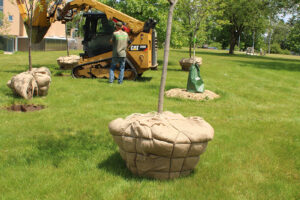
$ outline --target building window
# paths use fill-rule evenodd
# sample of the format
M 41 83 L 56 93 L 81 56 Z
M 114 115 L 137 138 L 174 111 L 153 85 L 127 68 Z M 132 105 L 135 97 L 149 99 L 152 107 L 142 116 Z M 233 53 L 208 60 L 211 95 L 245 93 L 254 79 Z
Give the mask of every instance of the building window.
M 3 11 L 3 0 L 0 0 L 0 11 Z
M 4 18 L 3 11 L 3 0 L 0 0 L 0 26 L 4 25 L 3 24 L 3 16 Z
M 8 19 L 11 23 L 13 20 L 13 16 L 11 15 L 9 15 Z

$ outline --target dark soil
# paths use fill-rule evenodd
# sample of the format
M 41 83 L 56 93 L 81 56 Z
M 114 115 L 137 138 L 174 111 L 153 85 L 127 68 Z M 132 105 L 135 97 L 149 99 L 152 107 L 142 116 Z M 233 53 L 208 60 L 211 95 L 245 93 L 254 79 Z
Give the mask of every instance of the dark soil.
M 45 108 L 45 106 L 43 105 L 32 105 L 34 104 L 28 105 L 27 104 L 21 105 L 16 105 L 14 104 L 8 107 L 5 107 L 6 110 L 11 111 L 24 112 L 37 111 Z

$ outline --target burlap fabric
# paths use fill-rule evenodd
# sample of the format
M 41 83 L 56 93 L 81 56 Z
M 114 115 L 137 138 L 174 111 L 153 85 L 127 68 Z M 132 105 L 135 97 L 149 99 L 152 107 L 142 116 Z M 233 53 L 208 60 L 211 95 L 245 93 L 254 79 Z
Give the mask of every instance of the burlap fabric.
M 12 89 L 13 92 L 18 95 L 26 99 L 30 99 L 35 95 L 44 96 L 48 94 L 48 90 L 51 82 L 51 73 L 49 69 L 45 67 L 41 67 L 39 68 L 34 68 L 30 71 L 23 72 L 12 77 L 12 79 L 7 82 L 7 86 Z
M 63 56 L 58 58 L 57 61 L 57 62 L 61 69 L 72 69 L 76 66 L 78 65 L 80 58 L 79 56 L 75 55 L 72 55 L 68 56 Z
M 179 62 L 181 66 L 183 71 L 189 71 L 190 66 L 194 63 L 194 59 L 192 58 L 184 58 L 179 61 Z M 198 64 L 199 66 L 199 68 L 202 64 L 202 58 L 200 57 L 195 57 L 195 64 Z
M 157 179 L 171 179 L 190 174 L 195 167 L 199 160 L 199 156 L 205 151 L 208 141 L 212 140 L 214 133 L 214 129 L 204 120 L 200 117 L 190 117 L 186 118 L 179 114 L 175 114 L 171 112 L 164 112 L 161 114 L 156 113 L 138 114 L 133 114 L 124 119 L 120 118 L 111 121 L 109 125 L 109 130 L 113 137 L 114 141 L 118 144 L 121 156 L 125 161 L 128 167 L 132 173 L 141 176 L 149 177 Z

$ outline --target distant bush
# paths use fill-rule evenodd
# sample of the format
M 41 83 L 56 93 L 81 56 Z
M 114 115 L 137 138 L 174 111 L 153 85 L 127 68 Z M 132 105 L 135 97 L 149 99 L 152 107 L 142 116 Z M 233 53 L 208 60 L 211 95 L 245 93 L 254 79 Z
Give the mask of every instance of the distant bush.
M 271 45 L 271 53 L 280 54 L 282 50 L 280 46 L 280 44 L 276 43 L 275 43 Z
M 210 43 L 209 46 L 210 47 L 216 47 L 218 49 L 222 49 L 222 44 L 217 42 L 212 42 L 214 43 Z
M 291 51 L 287 49 L 283 49 L 285 50 L 282 50 L 282 54 L 289 55 L 291 55 Z
M 0 50 L 0 54 L 4 54 L 4 51 L 2 50 Z
M 240 50 L 238 46 L 236 44 L 234 47 L 234 51 L 239 51 Z M 223 49 L 227 50 L 230 50 L 230 45 L 229 45 L 225 48 Z
M 286 50 L 281 49 L 280 44 L 276 43 L 275 43 L 271 45 L 271 53 L 279 54 L 283 54 L 290 55 L 291 53 L 289 50 L 285 49 Z

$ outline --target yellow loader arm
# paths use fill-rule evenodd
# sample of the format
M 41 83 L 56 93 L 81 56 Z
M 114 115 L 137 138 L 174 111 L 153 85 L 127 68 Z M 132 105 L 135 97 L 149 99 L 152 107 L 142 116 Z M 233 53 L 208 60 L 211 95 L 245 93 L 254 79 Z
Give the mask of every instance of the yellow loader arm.
M 32 19 L 32 42 L 35 43 L 39 43 L 47 32 L 50 26 L 50 22 L 47 18 L 47 6 L 46 0 L 40 0 L 39 6 L 35 6 Z M 27 4 L 27 7 L 26 6 L 25 0 L 16 0 L 19 10 L 21 16 L 25 26 L 27 33 L 27 35 L 29 35 L 29 31 L 30 17 L 27 12 L 27 8 L 29 8 L 30 5 Z
M 145 23 L 127 15 L 108 6 L 95 0 L 74 0 L 70 2 L 66 3 L 61 0 L 52 1 L 48 4 L 46 0 L 40 0 L 39 6 L 35 6 L 32 22 L 32 43 L 39 43 L 43 39 L 52 23 L 56 21 L 61 21 L 63 24 L 67 21 L 71 21 L 74 15 L 81 11 L 87 11 L 93 9 L 100 11 L 106 14 L 108 19 L 122 21 L 130 30 L 133 34 L 137 34 L 142 31 L 143 31 Z M 27 33 L 28 33 L 28 27 L 30 20 L 27 12 L 25 0 L 16 0 L 19 10 L 21 16 L 24 22 Z
M 121 12 L 95 0 L 73 0 L 65 5 L 62 10 L 62 16 L 66 16 L 68 12 L 72 12 L 75 14 L 79 11 L 85 10 L 86 11 L 93 8 L 106 14 L 107 18 L 111 20 L 116 19 L 116 20 L 124 22 L 127 27 L 134 33 L 138 33 L 142 31 L 145 23 L 138 20 Z

